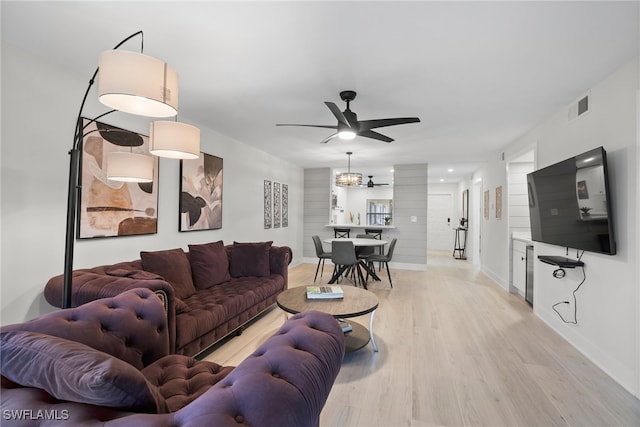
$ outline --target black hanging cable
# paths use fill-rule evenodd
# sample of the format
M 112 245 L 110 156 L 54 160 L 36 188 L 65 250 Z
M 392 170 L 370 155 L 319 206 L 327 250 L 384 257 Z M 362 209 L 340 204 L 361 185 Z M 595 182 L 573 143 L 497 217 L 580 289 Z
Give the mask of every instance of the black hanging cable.
M 578 324 L 577 319 L 577 301 L 576 294 L 586 280 L 586 274 L 584 265 L 582 265 L 583 278 L 579 285 L 574 289 L 572 293 L 574 306 L 574 313 L 573 320 L 569 320 L 565 319 L 561 313 L 556 309 L 557 306 L 563 304 L 570 304 L 570 301 L 562 301 L 557 303 L 552 306 L 553 309 L 563 321 L 565 323 L 574 324 Z M 558 269 L 553 272 L 554 277 L 558 278 L 562 278 L 565 274 L 563 269 Z M 559 270 L 563 272 L 562 275 L 555 275 Z M 584 250 L 578 259 L 579 261 L 584 253 Z

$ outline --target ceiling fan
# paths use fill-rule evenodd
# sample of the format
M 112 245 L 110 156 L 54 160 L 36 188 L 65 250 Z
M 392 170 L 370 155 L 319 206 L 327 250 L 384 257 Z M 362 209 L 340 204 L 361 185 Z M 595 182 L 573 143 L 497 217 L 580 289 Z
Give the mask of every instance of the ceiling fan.
M 365 137 L 390 143 L 394 139 L 374 131 L 372 129 L 381 127 L 420 122 L 420 119 L 416 117 L 394 118 L 369 120 L 358 121 L 357 114 L 350 110 L 350 102 L 354 100 L 357 92 L 350 90 L 340 92 L 341 99 L 347 103 L 346 109 L 342 112 L 334 102 L 324 102 L 338 121 L 337 125 L 318 125 L 296 124 L 276 124 L 276 126 L 293 126 L 314 127 L 336 129 L 336 132 L 323 140 L 322 143 L 326 143 L 337 136 L 338 137 L 346 140 L 355 138 L 357 136 Z
M 367 187 L 372 188 L 375 186 L 379 186 L 390 185 L 387 183 L 374 183 L 372 179 L 373 177 L 373 175 L 368 175 L 369 179 L 369 180 L 367 183 Z

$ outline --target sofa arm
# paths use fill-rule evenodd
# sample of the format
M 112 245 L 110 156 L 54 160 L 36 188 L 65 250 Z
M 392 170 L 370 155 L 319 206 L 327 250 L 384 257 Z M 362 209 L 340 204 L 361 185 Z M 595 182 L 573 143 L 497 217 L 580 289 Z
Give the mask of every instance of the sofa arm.
M 269 253 L 270 259 L 270 273 L 275 274 L 282 275 L 285 280 L 285 290 L 288 285 L 288 266 L 292 260 L 292 251 L 290 247 L 284 246 L 272 246 Z
M 84 270 L 75 270 L 72 276 L 72 289 L 71 306 L 76 307 L 94 300 L 116 296 L 131 289 L 144 288 L 151 290 L 159 296 L 164 303 L 167 316 L 167 323 L 169 334 L 170 347 L 172 352 L 175 348 L 176 324 L 176 302 L 173 287 L 167 282 L 161 279 L 140 280 L 129 277 L 121 277 Z M 63 274 L 50 279 L 45 286 L 44 295 L 47 302 L 56 307 L 62 307 L 63 297 Z
M 283 427 L 318 426 L 321 411 L 340 369 L 344 353 L 344 334 L 335 319 L 328 314 L 312 311 L 293 316 L 279 330 L 221 381 L 193 402 L 174 414 L 179 425 L 190 426 L 210 425 L 227 426 L 242 424 L 266 427 L 272 426 Z
M 165 426 L 198 427 L 202 426 L 233 427 L 240 425 L 267 427 L 318 427 L 320 414 L 339 371 L 344 354 L 344 334 L 335 319 L 328 314 L 311 311 L 298 314 L 289 319 L 277 332 L 222 380 L 198 398 L 175 413 L 158 415 L 140 414 L 124 417 L 105 423 L 105 427 L 144 426 L 161 427 Z

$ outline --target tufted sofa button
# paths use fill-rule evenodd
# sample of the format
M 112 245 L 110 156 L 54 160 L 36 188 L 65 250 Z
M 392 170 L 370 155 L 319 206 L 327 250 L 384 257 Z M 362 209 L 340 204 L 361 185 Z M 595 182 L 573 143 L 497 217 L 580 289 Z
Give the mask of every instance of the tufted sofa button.
M 244 417 L 241 415 L 236 415 L 235 420 L 238 423 L 244 423 Z

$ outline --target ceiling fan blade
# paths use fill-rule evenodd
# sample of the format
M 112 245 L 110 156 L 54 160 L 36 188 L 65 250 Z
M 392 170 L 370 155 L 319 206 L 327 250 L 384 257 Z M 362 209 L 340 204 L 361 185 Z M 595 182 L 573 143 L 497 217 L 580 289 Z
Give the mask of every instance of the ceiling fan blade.
M 338 134 L 337 132 L 333 134 L 321 141 L 321 143 L 326 143 L 337 136 Z
M 375 128 L 405 124 L 420 122 L 420 119 L 416 117 L 408 117 L 404 118 L 391 118 L 387 119 L 365 120 L 359 122 L 361 130 L 367 130 Z
M 276 126 L 292 126 L 307 127 L 326 128 L 333 129 L 337 129 L 337 126 L 335 125 L 317 125 L 299 124 L 276 124 Z
M 394 141 L 394 139 L 371 130 L 367 130 L 363 131 L 358 132 L 358 136 L 370 138 L 382 141 L 389 143 L 393 141 Z
M 331 111 L 336 118 L 337 118 L 338 122 L 351 128 L 351 126 L 349 122 L 344 115 L 342 111 L 338 108 L 336 104 L 332 102 L 324 102 Z

